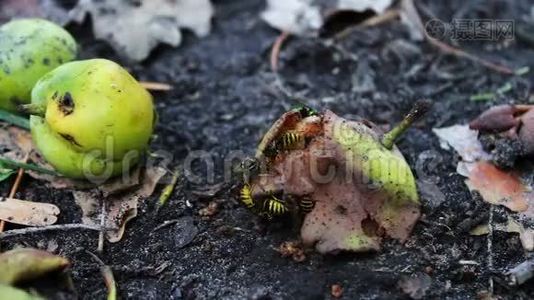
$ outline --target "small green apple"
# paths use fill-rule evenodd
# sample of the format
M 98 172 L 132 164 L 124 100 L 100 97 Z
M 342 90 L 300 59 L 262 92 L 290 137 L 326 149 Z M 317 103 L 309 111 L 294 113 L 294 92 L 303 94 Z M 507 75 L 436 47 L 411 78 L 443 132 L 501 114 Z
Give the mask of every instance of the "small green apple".
M 77 51 L 76 43 L 72 36 L 60 26 L 46 20 L 38 19 L 18 19 L 0 26 L 0 109 L 16 111 L 17 105 L 30 102 L 31 89 L 40 77 L 62 64 L 75 59 Z
M 48 73 L 39 80 L 32 91 L 32 103 L 23 107 L 32 114 L 30 118 L 30 125 L 33 139 L 38 149 L 47 161 L 60 173 L 70 178 L 105 179 L 126 172 L 136 163 L 147 148 L 153 129 L 155 114 L 151 95 L 129 73 L 116 63 L 103 59 L 92 59 L 67 63 Z

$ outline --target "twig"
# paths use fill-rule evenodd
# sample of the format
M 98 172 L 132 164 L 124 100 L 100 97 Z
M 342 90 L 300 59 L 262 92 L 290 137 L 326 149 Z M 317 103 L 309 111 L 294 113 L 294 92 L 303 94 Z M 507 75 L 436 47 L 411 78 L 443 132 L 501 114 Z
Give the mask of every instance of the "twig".
M 2 233 L 0 233 L 0 239 L 8 237 L 37 233 L 56 230 L 63 230 L 82 229 L 100 231 L 102 227 L 93 225 L 83 224 L 73 223 L 75 224 L 66 224 L 52 225 L 41 227 L 34 227 L 19 229 L 10 230 Z
M 385 23 L 394 19 L 399 16 L 399 9 L 391 9 L 386 11 L 382 14 L 377 15 L 370 18 L 361 23 L 349 27 L 341 31 L 334 36 L 334 40 L 338 40 L 342 39 L 346 37 L 354 31 L 361 28 L 376 26 Z
M 14 197 L 17 191 L 24 173 L 24 169 L 20 168 L 18 171 L 17 176 L 6 201 L 8 201 Z M 0 233 L 4 231 L 5 224 L 5 220 L 0 220 Z M 29 157 L 29 153 L 27 153 L 23 160 L 24 164 L 28 161 Z
M 278 72 L 278 67 L 279 53 L 280 55 L 281 48 L 284 42 L 290 35 L 290 33 L 286 31 L 284 31 L 278 36 L 273 44 L 270 55 L 270 63 L 271 69 L 274 73 Z
M 508 67 L 486 60 L 440 41 L 430 36 L 425 29 L 423 23 L 419 14 L 414 4 L 414 0 L 403 0 L 401 3 L 402 10 L 404 11 L 415 24 L 423 34 L 428 42 L 433 46 L 437 48 L 444 53 L 456 56 L 461 58 L 465 58 L 482 65 L 492 70 L 505 74 L 509 75 L 514 74 L 514 71 Z
M 139 81 L 140 85 L 144 87 L 145 89 L 155 91 L 169 91 L 173 89 L 173 86 L 169 84 L 165 83 L 156 82 L 144 81 Z
M 161 229 L 176 223 L 180 221 L 180 219 L 173 219 L 171 220 L 167 220 L 165 221 L 161 224 L 156 227 L 152 230 L 153 232 Z
M 493 265 L 493 252 L 492 248 L 493 234 L 494 229 L 493 227 L 494 207 L 492 204 L 490 207 L 488 225 L 487 246 L 487 267 L 491 274 L 494 270 Z M 489 291 L 490 295 L 493 294 L 494 283 L 493 282 L 493 278 L 490 274 L 489 283 Z
M 106 286 L 108 290 L 108 293 L 107 300 L 116 300 L 117 298 L 117 294 L 116 283 L 113 274 L 112 269 L 107 265 L 95 254 L 91 252 L 86 250 L 85 252 L 91 256 L 92 256 L 95 261 L 100 265 L 100 269 L 101 273 L 104 278 L 104 281 Z
M 97 248 L 97 252 L 101 253 L 103 252 L 104 244 L 105 230 L 102 230 L 102 227 L 103 229 L 105 224 L 106 208 L 106 203 L 104 198 L 102 197 L 101 203 L 102 203 L 101 217 L 100 222 L 100 226 L 101 230 L 100 230 Z

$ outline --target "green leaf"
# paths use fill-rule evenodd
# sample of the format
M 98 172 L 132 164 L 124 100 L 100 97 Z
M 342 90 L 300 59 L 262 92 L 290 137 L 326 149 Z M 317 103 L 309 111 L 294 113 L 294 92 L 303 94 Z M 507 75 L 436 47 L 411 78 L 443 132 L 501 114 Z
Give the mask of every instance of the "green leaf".
M 11 169 L 0 169 L 0 182 L 1 182 L 9 178 L 12 174 L 16 173 L 16 171 Z
M 29 120 L 28 119 L 12 113 L 7 111 L 3 110 L 0 109 L 0 120 L 4 121 L 10 124 L 29 130 L 30 128 Z

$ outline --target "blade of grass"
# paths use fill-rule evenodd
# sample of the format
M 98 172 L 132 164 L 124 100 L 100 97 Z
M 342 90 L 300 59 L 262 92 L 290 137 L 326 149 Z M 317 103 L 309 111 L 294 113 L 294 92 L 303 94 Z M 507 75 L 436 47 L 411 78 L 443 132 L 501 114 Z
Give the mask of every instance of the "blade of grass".
M 1 120 L 13 125 L 29 130 L 30 128 L 29 120 L 28 119 L 12 113 L 7 111 L 3 110 L 0 109 L 0 120 Z
M 33 164 L 24 163 L 12 160 L 4 157 L 0 157 L 0 164 L 1 164 L 5 167 L 10 168 L 17 169 L 21 168 L 22 169 L 34 171 L 45 174 L 56 176 L 62 176 L 60 175 L 54 171 L 47 169 L 44 168 L 37 165 Z

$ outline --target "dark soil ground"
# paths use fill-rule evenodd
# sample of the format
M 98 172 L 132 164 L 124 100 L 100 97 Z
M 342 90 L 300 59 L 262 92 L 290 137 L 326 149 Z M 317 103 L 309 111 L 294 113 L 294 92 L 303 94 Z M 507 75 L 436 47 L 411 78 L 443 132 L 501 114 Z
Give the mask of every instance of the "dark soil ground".
M 206 150 L 216 162 L 216 179 L 212 182 L 193 182 L 183 179 L 167 205 L 156 214 L 154 208 L 157 194 L 141 204 L 140 215 L 130 223 L 121 242 L 106 245 L 102 259 L 113 268 L 121 297 L 133 299 L 329 299 L 331 284 L 343 286 L 343 299 L 408 299 L 398 287 L 400 278 L 427 271 L 433 283 L 426 293 L 428 299 L 468 299 L 480 297 L 488 290 L 490 276 L 494 279 L 494 295 L 506 299 L 534 299 L 534 287 L 528 283 L 518 288 L 507 288 L 501 273 L 530 257 L 522 248 L 517 235 L 495 231 L 492 248 L 493 268 L 488 267 L 487 238 L 467 235 L 466 227 L 487 219 L 489 207 L 469 191 L 455 170 L 458 157 L 450 151 L 442 150 L 431 128 L 467 122 L 494 103 L 527 103 L 534 77 L 530 75 L 520 78 L 503 75 L 464 59 L 444 55 L 427 44 L 410 42 L 407 30 L 395 22 L 356 31 L 334 45 L 318 39 L 293 38 L 285 45 L 280 57 L 280 82 L 291 95 L 318 109 L 327 108 L 346 118 L 361 116 L 381 124 L 397 122 L 417 98 L 431 98 L 435 105 L 426 119 L 410 130 L 398 145 L 420 180 L 426 180 L 422 193 L 424 215 L 406 245 L 387 241 L 379 253 L 323 256 L 309 252 L 305 262 L 298 263 L 282 257 L 273 249 L 285 241 L 296 239 L 297 234 L 288 222 L 263 223 L 239 204 L 231 183 L 223 183 L 222 163 L 225 156 L 236 149 L 252 155 L 257 142 L 278 116 L 295 103 L 281 91 L 269 66 L 270 46 L 278 34 L 257 17 L 264 6 L 263 1 L 240 0 L 236 1 L 217 1 L 213 32 L 203 40 L 187 34 L 183 45 L 178 48 L 161 47 L 143 64 L 132 65 L 123 61 L 139 79 L 173 83 L 172 92 L 154 93 L 160 119 L 153 148 L 173 152 L 173 165 L 181 165 L 190 150 Z M 2 250 L 19 245 L 50 248 L 72 260 L 71 272 L 75 293 L 53 278 L 39 284 L 36 289 L 52 298 L 70 299 L 76 296 L 83 299 L 105 298 L 106 290 L 98 265 L 84 250 L 95 251 L 98 233 L 83 231 L 42 233 L 8 238 L 2 241 Z M 479 18 L 524 20 L 530 12 L 531 1 L 423 1 L 424 6 L 442 20 Z M 463 42 L 461 47 L 481 56 L 513 67 L 534 66 L 534 51 L 525 42 L 517 41 Z M 80 223 L 81 213 L 70 192 L 48 188 L 40 182 L 25 177 L 17 198 L 45 200 L 58 205 L 62 211 L 58 223 Z M 120 60 L 104 43 L 94 41 L 86 25 L 69 28 L 81 42 L 83 57 L 102 57 Z M 494 101 L 470 101 L 470 95 L 496 90 L 508 81 L 512 84 L 512 90 Z M 218 214 L 208 218 L 199 216 L 198 211 L 214 201 L 220 204 Z M 176 224 L 154 231 L 164 221 L 177 219 Z M 12 182 L 0 184 L 2 195 L 7 194 Z M 475 260 L 479 265 L 461 265 L 460 260 Z M 205 196 L 211 190 L 216 191 L 215 196 Z

